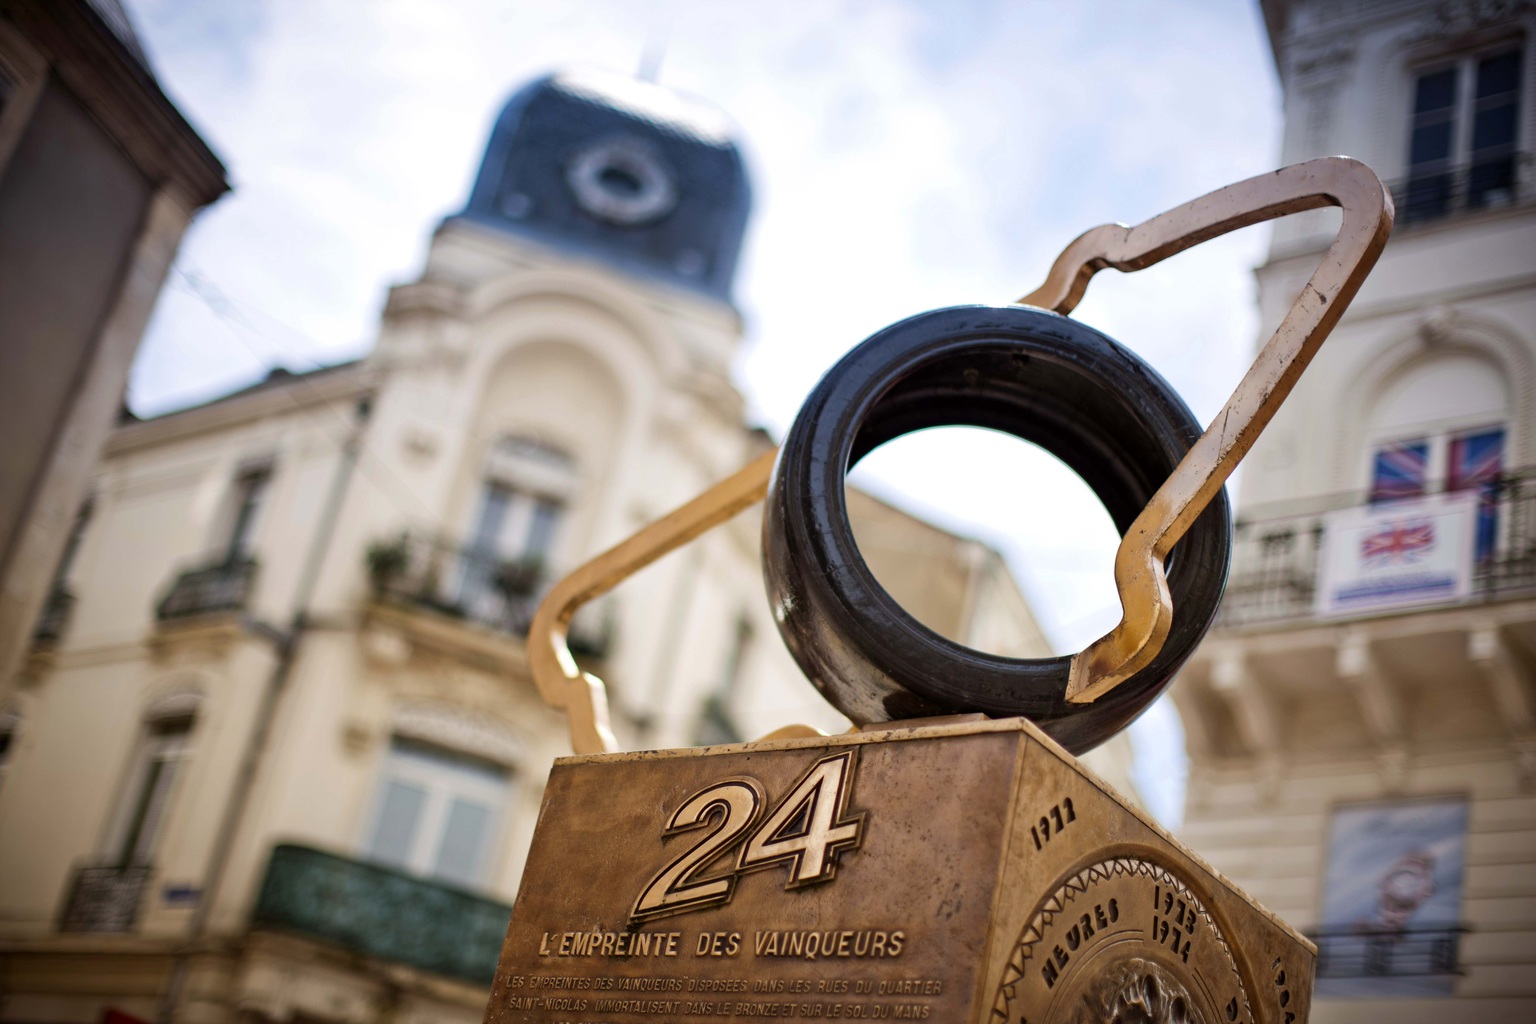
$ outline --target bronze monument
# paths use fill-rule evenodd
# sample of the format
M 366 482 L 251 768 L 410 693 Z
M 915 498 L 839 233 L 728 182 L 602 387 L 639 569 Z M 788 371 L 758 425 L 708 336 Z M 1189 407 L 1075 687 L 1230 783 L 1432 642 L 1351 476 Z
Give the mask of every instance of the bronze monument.
M 1065 1022 L 1305 1022 L 1310 1004 L 1316 947 L 1242 893 L 1082 767 L 1074 758 L 1125 726 L 1165 689 L 1212 621 L 1226 579 L 1231 526 L 1223 485 L 1341 315 L 1387 242 L 1392 198 L 1368 167 L 1347 158 L 1322 158 L 1229 186 L 1131 228 L 1110 224 L 1084 233 L 1059 256 L 1045 284 L 1012 306 L 936 310 L 889 327 L 852 350 L 813 390 L 783 446 L 566 577 L 541 605 L 529 637 L 530 660 L 543 698 L 568 714 L 575 754 L 554 766 L 487 1010 L 487 1024 L 773 1019 L 925 1020 L 974 1024 Z M 914 622 L 873 580 L 854 546 L 842 494 L 846 470 L 872 448 L 911 429 L 964 423 L 1010 431 L 1056 453 L 1095 489 L 1123 534 L 1114 572 L 1124 614 L 1116 629 L 1071 659 L 1003 659 L 955 645 Z M 578 670 L 564 639 L 574 611 L 624 578 L 766 496 L 763 549 L 769 596 L 786 642 L 804 673 L 856 727 L 836 737 L 793 726 L 751 744 L 616 754 L 601 681 Z M 1117 343 L 1067 318 L 1098 269 L 1138 270 L 1228 230 L 1330 204 L 1342 208 L 1342 226 L 1321 264 L 1222 412 L 1204 433 L 1165 381 Z

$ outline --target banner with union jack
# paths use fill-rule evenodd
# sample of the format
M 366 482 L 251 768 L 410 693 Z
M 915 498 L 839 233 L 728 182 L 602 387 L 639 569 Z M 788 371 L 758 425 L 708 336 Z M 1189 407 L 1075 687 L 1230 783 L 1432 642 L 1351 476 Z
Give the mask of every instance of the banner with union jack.
M 1470 596 L 1481 496 L 1477 490 L 1469 490 L 1336 511 L 1325 520 L 1319 580 L 1315 598 L 1315 613 L 1320 617 L 1352 616 L 1406 607 L 1458 602 Z

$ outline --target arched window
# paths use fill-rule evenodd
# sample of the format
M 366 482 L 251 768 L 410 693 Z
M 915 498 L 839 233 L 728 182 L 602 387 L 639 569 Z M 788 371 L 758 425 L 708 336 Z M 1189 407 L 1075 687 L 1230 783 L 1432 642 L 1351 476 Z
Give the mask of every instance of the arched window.
M 559 531 L 578 482 L 575 462 L 566 453 L 544 442 L 520 435 L 500 439 L 488 454 L 481 488 L 464 553 L 459 585 L 459 603 L 480 618 L 495 614 L 495 606 L 525 601 L 535 595 L 542 586 L 559 537 Z
M 1497 529 L 1494 488 L 1505 469 L 1505 453 L 1511 403 L 1504 377 L 1493 363 L 1469 354 L 1448 354 L 1411 365 L 1390 381 L 1371 408 L 1369 497 L 1372 502 L 1399 501 L 1441 491 L 1481 490 L 1485 497 L 1478 524 L 1477 556 L 1484 557 L 1492 551 Z

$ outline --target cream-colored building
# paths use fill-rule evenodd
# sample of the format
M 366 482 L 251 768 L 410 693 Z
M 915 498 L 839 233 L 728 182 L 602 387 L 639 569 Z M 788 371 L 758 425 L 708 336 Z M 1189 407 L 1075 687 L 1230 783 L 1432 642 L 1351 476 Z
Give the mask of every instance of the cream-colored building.
M 1186 725 L 1192 761 L 1184 839 L 1271 909 L 1316 936 L 1321 950 L 1315 1021 L 1529 1021 L 1536 1018 L 1536 473 L 1536 168 L 1528 154 L 1536 140 L 1536 4 L 1478 2 L 1267 0 L 1261 4 L 1285 92 L 1284 163 L 1341 151 L 1362 158 L 1393 185 L 1398 220 L 1391 242 L 1360 295 L 1244 465 L 1233 570 L 1220 621 L 1173 690 Z M 1272 330 L 1313 269 L 1337 220 L 1318 212 L 1279 222 L 1258 278 L 1261 322 Z
M 718 111 L 651 84 L 579 73 L 541 78 L 512 99 L 498 120 L 467 208 L 438 227 L 419 279 L 391 291 L 374 352 L 360 362 L 299 375 L 276 371 L 260 384 L 203 406 L 120 427 L 110 439 L 80 528 L 59 571 L 77 601 L 35 644 L 6 711 L 0 790 L 0 1020 L 87 1023 L 110 1008 L 146 1020 L 170 1003 L 178 1021 L 478 1021 L 551 759 L 569 751 L 563 720 L 541 704 L 528 676 L 521 637 L 538 594 L 551 579 L 737 469 L 769 443 L 743 424 L 743 404 L 728 375 L 743 329 L 729 290 L 749 207 L 747 173 Z M 610 687 L 617 734 L 629 748 L 748 739 L 790 722 L 846 728 L 800 676 L 778 638 L 761 585 L 756 514 L 748 514 L 652 567 L 578 619 L 574 646 Z M 935 630 L 1009 654 L 1047 653 L 1029 609 L 996 553 L 855 492 L 856 526 L 870 564 L 896 597 Z M 1096 763 L 1127 790 L 1123 743 Z

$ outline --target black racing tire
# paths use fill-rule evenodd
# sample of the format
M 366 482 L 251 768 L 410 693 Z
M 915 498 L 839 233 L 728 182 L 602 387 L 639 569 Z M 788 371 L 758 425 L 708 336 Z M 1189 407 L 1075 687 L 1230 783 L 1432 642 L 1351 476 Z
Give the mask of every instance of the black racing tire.
M 1040 445 L 1076 471 L 1098 496 L 1122 535 L 1202 431 L 1192 413 L 1168 383 L 1132 352 L 1092 328 L 1045 310 L 1020 306 L 962 306 L 930 311 L 889 326 L 853 349 L 821 379 L 803 405 L 781 449 L 765 506 L 762 549 L 768 595 L 783 638 L 802 671 L 831 703 L 858 725 L 978 711 L 993 717 L 1025 716 L 1074 754 L 1089 750 L 1124 728 L 1165 690 L 1214 620 L 1230 566 L 1231 514 L 1225 488 L 1206 508 L 1168 558 L 1168 579 L 1175 615 L 1164 647 L 1148 667 L 1092 704 L 1069 704 L 1064 698 L 1071 658 L 1016 659 L 990 655 L 946 639 L 913 618 L 878 583 L 860 555 L 850 524 L 845 491 L 846 472 L 871 450 L 897 436 L 932 426 L 965 425 L 996 429 Z

